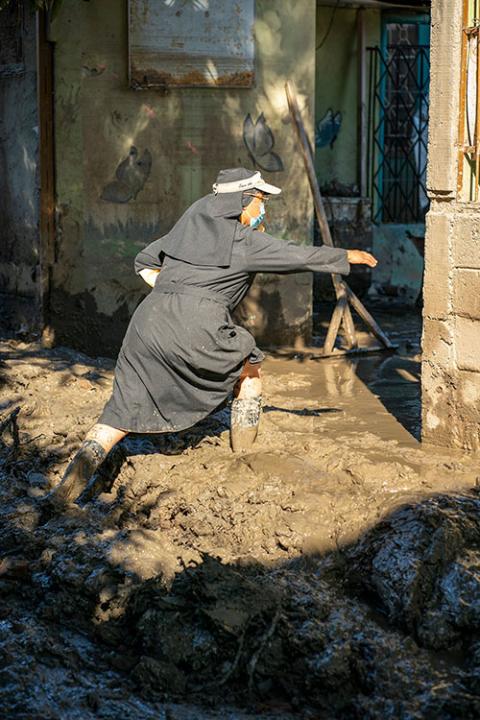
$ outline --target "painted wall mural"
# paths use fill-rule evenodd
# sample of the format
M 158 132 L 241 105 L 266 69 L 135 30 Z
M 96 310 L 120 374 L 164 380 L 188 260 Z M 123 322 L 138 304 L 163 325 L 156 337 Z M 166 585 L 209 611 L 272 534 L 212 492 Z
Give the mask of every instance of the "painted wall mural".
M 136 147 L 132 146 L 126 158 L 121 161 L 117 167 L 115 174 L 116 179 L 106 185 L 103 190 L 101 195 L 101 199 L 108 202 L 119 203 L 126 203 L 135 198 L 144 186 L 150 174 L 152 162 L 152 155 L 147 148 L 140 157 Z
M 262 112 L 254 123 L 250 113 L 245 117 L 243 128 L 243 139 L 254 165 L 268 172 L 279 172 L 284 170 L 284 165 L 281 158 L 273 149 L 275 141 L 273 133 L 267 123 L 263 113 Z
M 317 148 L 321 148 L 329 146 L 332 149 L 340 131 L 342 123 L 342 113 L 339 111 L 335 112 L 332 108 L 328 108 L 325 114 L 317 123 L 315 129 L 315 144 Z

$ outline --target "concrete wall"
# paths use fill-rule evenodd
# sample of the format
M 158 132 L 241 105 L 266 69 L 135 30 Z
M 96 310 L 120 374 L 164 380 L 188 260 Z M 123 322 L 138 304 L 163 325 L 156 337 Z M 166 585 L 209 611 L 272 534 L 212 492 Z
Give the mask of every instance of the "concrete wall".
M 427 222 L 425 262 L 423 357 L 422 383 L 423 399 L 423 436 L 426 441 L 476 450 L 480 449 L 480 204 L 464 202 L 461 193 L 457 194 L 458 153 L 457 148 L 462 22 L 462 0 L 432 0 L 432 65 L 428 187 L 432 203 Z
M 284 94 L 285 80 L 295 80 L 309 132 L 313 126 L 315 27 L 315 3 L 310 0 L 256 0 L 256 73 L 254 89 L 207 88 L 135 91 L 128 88 L 127 3 L 119 0 L 96 2 L 65 2 L 51 28 L 51 38 L 55 43 L 55 86 L 56 176 L 58 210 L 57 261 L 52 278 L 52 316 L 56 342 L 67 342 L 95 354 L 115 355 L 132 312 L 147 290 L 133 272 L 133 257 L 146 243 L 168 231 L 185 208 L 198 197 L 210 191 L 218 169 L 237 165 L 254 166 L 243 141 L 243 121 L 249 112 L 255 121 L 262 112 L 275 137 L 275 150 L 282 159 L 284 171 L 263 175 L 284 188 L 284 194 L 273 210 L 269 230 L 302 243 L 311 243 L 311 200 L 301 158 L 289 119 Z M 307 274 L 286 277 L 264 276 L 260 278 L 242 315 L 262 343 L 290 343 L 310 333 L 311 299 L 311 276 Z M 137 150 L 136 162 L 140 159 L 145 176 L 139 190 L 123 203 L 115 185 L 116 168 L 128 155 L 133 145 Z
M 378 268 L 372 274 L 372 281 L 368 295 L 374 300 L 388 300 L 397 305 L 415 307 L 421 296 L 424 270 L 424 246 L 425 224 L 402 224 L 391 223 L 374 226 L 372 248 L 379 263 Z
M 337 138 L 333 143 L 316 149 L 316 169 L 319 180 L 322 185 L 335 181 L 344 185 L 358 185 L 358 115 L 357 111 L 358 93 L 357 30 L 356 26 L 358 9 L 337 9 L 331 27 L 330 24 L 334 7 L 318 6 L 316 12 L 317 34 L 315 108 L 315 123 L 321 122 L 330 108 L 335 115 L 341 112 L 341 123 Z M 381 13 L 377 10 L 365 10 L 366 46 L 380 45 Z
M 315 110 L 315 122 L 318 137 L 323 143 L 316 150 L 316 169 L 320 184 L 331 194 L 341 197 L 345 193 L 358 192 L 358 96 L 357 9 L 338 8 L 334 14 L 334 2 L 330 8 L 318 4 L 316 15 L 317 27 Z M 333 232 L 345 247 L 359 247 L 373 251 L 379 260 L 379 265 L 373 274 L 361 269 L 354 270 L 353 281 L 357 292 L 363 293 L 368 289 L 372 299 L 391 300 L 396 303 L 414 306 L 421 292 L 423 269 L 423 246 L 424 226 L 383 224 L 372 227 L 364 221 L 370 211 L 366 206 L 355 221 L 349 223 L 347 232 L 343 231 L 341 215 L 349 215 L 351 199 L 347 197 L 339 219 L 332 224 Z M 367 48 L 381 45 L 382 10 L 364 9 Z M 329 132 L 318 131 L 324 123 L 328 124 L 330 110 L 339 126 L 337 138 L 325 145 Z M 315 283 L 315 296 L 320 299 L 328 297 L 329 283 L 320 277 Z M 396 9 L 395 16 L 401 15 L 401 9 Z
M 316 54 L 315 114 L 316 146 L 315 162 L 317 177 L 325 196 L 325 205 L 334 243 L 340 247 L 372 250 L 372 229 L 369 200 L 361 201 L 358 195 L 358 92 L 357 9 L 336 8 L 333 2 L 330 7 L 316 4 Z M 376 10 L 364 10 L 367 46 L 380 44 L 380 12 Z M 330 277 L 317 275 L 314 280 L 314 305 L 325 301 L 332 302 L 334 297 L 333 288 Z M 363 296 L 371 284 L 371 271 L 359 266 L 353 270 L 348 282 L 355 292 Z M 316 242 L 321 245 L 322 239 L 318 235 Z
M 22 38 L 24 70 L 11 73 L 4 65 L 0 78 L 0 303 L 1 307 L 0 322 L 6 328 L 26 331 L 38 328 L 40 322 L 39 213 L 38 153 L 39 147 L 37 105 L 36 40 L 36 25 L 35 14 L 26 2 L 23 26 Z

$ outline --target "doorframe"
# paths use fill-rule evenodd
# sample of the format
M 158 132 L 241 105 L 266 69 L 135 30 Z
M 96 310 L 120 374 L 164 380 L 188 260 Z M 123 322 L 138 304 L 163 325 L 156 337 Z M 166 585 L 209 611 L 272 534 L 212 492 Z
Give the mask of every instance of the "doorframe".
M 50 314 L 51 273 L 55 259 L 55 155 L 54 132 L 54 45 L 48 40 L 49 16 L 45 10 L 38 10 L 37 15 L 37 99 L 39 134 L 39 151 L 38 155 L 40 190 L 39 228 L 40 232 L 39 252 L 40 272 L 40 315 L 41 331 L 44 336 L 49 334 Z
M 428 28 L 428 32 L 423 39 L 424 43 L 420 37 L 418 45 L 424 44 L 430 46 L 430 37 L 431 33 L 430 24 L 430 14 L 423 12 L 402 11 L 398 10 L 392 11 L 386 10 L 381 14 L 380 45 L 380 51 L 383 58 L 387 59 L 387 40 L 386 25 L 390 23 L 407 23 L 414 24 Z M 381 107 L 385 105 L 386 83 L 386 76 L 381 85 L 380 93 L 382 98 Z M 383 188 L 384 180 L 384 169 L 383 164 L 380 159 L 379 186 Z M 384 143 L 385 121 L 382 115 L 381 136 L 381 144 L 384 149 Z M 384 196 L 382 191 L 382 195 L 379 201 L 379 205 L 377 209 L 383 211 Z M 382 219 L 378 224 L 384 224 Z M 381 114 L 384 111 L 380 110 Z

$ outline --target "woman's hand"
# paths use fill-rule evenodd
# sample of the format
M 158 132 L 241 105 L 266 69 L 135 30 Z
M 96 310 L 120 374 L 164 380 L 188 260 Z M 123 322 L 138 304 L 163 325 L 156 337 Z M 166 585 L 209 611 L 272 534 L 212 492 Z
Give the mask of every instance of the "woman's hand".
M 378 262 L 376 258 L 371 254 L 365 251 L 357 250 L 347 250 L 347 259 L 350 264 L 363 264 L 373 268 L 377 266 Z

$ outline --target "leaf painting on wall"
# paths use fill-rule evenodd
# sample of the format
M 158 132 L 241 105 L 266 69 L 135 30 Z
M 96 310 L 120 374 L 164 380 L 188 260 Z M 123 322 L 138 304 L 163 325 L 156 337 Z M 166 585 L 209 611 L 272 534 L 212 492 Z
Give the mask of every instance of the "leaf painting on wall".
M 121 203 L 125 203 L 136 198 L 137 194 L 142 190 L 150 174 L 152 162 L 152 156 L 148 149 L 144 150 L 143 154 L 139 156 L 137 148 L 132 146 L 127 156 L 119 164 L 115 172 L 115 180 L 105 185 L 100 198 L 108 202 Z
M 284 166 L 281 158 L 277 153 L 273 151 L 274 143 L 274 136 L 272 131 L 266 121 L 262 112 L 255 123 L 254 123 L 249 112 L 244 121 L 243 130 L 243 139 L 254 165 L 268 172 L 279 172 L 284 170 Z
M 332 148 L 338 136 L 342 122 L 342 112 L 335 112 L 332 108 L 328 108 L 325 114 L 317 123 L 315 129 L 315 144 L 317 148 L 328 147 Z

